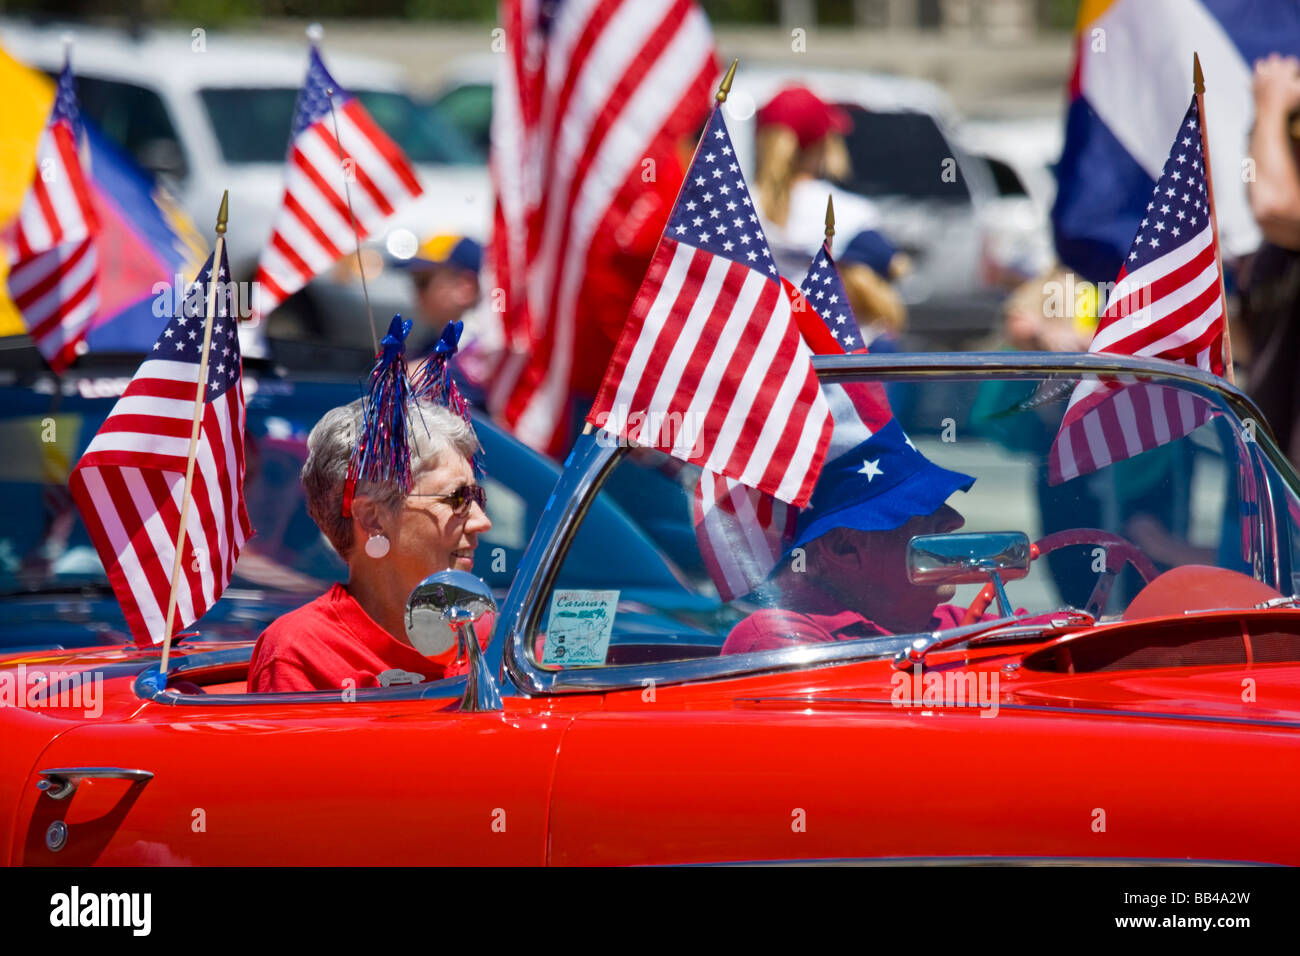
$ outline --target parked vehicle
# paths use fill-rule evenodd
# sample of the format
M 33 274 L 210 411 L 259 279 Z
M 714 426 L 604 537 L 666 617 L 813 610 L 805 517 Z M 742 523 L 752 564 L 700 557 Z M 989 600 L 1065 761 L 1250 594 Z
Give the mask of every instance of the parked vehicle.
M 959 126 L 958 136 L 965 149 L 988 164 L 998 194 L 984 209 L 988 252 L 985 258 L 989 281 L 1013 285 L 1022 280 L 1043 274 L 1056 260 L 1050 226 L 1050 212 L 1056 193 L 1055 165 L 1062 151 L 1064 122 L 1060 115 L 1011 119 L 968 121 Z
M 192 219 L 206 229 L 212 222 L 224 191 L 229 190 L 231 267 L 238 278 L 251 278 L 283 196 L 285 158 L 294 106 L 306 72 L 307 42 L 298 45 L 234 39 L 213 31 L 199 39 L 186 30 L 152 30 L 130 33 L 76 27 L 73 60 L 81 112 L 147 170 L 164 179 Z M 401 229 L 420 237 L 441 231 L 486 239 L 492 214 L 484 156 L 436 113 L 410 98 L 399 71 L 383 62 L 325 51 L 326 65 L 343 88 L 355 95 L 412 161 L 425 192 L 419 199 L 396 212 L 364 246 L 370 297 L 377 315 L 407 310 L 411 299 L 408 277 L 386 267 L 386 238 Z M 356 261 L 349 257 L 277 311 L 269 334 L 371 348 Z M 53 75 L 63 66 L 63 29 L 0 23 L 0 44 L 20 60 Z
M 689 522 L 698 469 L 591 434 L 580 439 L 546 505 L 499 612 L 491 641 L 468 675 L 425 684 L 292 694 L 248 694 L 244 685 L 251 644 L 185 639 L 166 677 L 155 650 L 129 647 L 11 655 L 0 660 L 0 684 L 34 686 L 22 706 L 0 707 L 0 860 L 25 864 L 580 864 L 862 860 L 1041 864 L 1064 861 L 1300 863 L 1300 638 L 1300 478 L 1279 453 L 1249 398 L 1198 369 L 1100 354 L 965 354 L 817 357 L 823 386 L 875 380 L 914 399 L 896 404 L 912 444 L 937 464 L 975 477 L 971 491 L 950 498 L 967 527 L 911 539 L 844 597 L 856 602 L 872 582 L 946 588 L 963 581 L 954 601 L 970 607 L 971 625 L 724 654 L 729 634 L 756 614 L 785 609 L 780 570 L 760 592 L 723 602 L 707 573 L 660 576 L 649 586 L 627 566 L 630 552 L 610 533 L 608 488 L 631 475 L 672 476 L 658 501 L 664 513 Z M 1073 385 L 1098 378 L 1154 391 L 1189 432 L 1079 477 L 1052 484 L 1052 447 Z M 410 606 L 481 618 L 497 601 L 473 576 L 448 571 L 417 587 Z M 576 653 L 595 663 L 548 663 L 547 647 L 568 628 L 583 629 Z M 90 679 L 100 683 L 97 713 L 59 693 Z M 642 550 L 635 564 L 670 566 Z M 995 614 L 980 605 L 1001 589 Z

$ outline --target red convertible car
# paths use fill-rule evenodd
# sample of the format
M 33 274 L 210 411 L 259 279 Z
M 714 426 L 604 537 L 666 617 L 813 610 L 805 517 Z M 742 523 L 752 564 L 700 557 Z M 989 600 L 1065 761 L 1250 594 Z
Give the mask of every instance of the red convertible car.
M 447 571 L 422 583 L 408 605 L 408 630 L 446 619 L 458 627 L 473 664 L 466 676 L 426 684 L 292 694 L 248 694 L 249 641 L 184 639 L 165 677 L 156 651 L 125 646 L 9 654 L 0 663 L 0 858 L 13 864 L 664 864 L 736 862 L 1300 862 L 1300 482 L 1248 398 L 1218 379 L 1183 366 L 1096 355 L 962 354 L 817 358 L 825 389 L 886 395 L 894 419 L 826 464 L 810 509 L 798 513 L 744 494 L 723 500 L 698 468 L 591 433 L 574 448 L 500 606 L 474 577 Z M 618 547 L 600 510 L 637 518 L 664 573 L 625 583 L 575 554 Z M 1066 407 L 1079 384 L 1104 385 L 1098 414 L 1061 430 Z M 481 656 L 470 632 L 491 610 L 496 629 Z M 905 522 L 870 524 L 903 501 Z M 914 505 L 938 489 L 937 507 Z

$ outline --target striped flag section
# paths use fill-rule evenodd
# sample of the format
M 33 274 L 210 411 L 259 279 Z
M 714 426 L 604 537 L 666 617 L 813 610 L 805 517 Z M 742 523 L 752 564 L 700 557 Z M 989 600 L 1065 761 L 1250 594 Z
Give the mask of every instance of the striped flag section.
M 197 277 L 204 296 L 186 295 L 183 311 L 172 318 L 81 458 L 69 479 L 70 490 L 103 564 L 136 643 L 145 646 L 163 641 L 204 337 L 204 312 L 212 269 L 211 256 Z M 252 532 L 243 497 L 245 412 L 238 334 L 232 315 L 233 294 L 224 255 L 218 275 L 218 310 L 213 322 L 208 370 L 177 603 L 175 631 L 192 625 L 219 598 L 231 577 L 240 549 Z
M 784 552 L 787 542 L 793 541 L 798 510 L 781 501 L 733 480 L 703 470 L 694 494 L 693 517 L 700 553 L 722 600 L 728 602 L 752 591 L 767 577 Z
M 1203 148 L 1201 118 L 1197 98 L 1193 97 L 1092 341 L 1089 352 L 1160 358 L 1223 374 L 1226 327 L 1218 246 Z M 1185 436 L 1205 421 L 1204 414 L 1172 403 L 1173 399 L 1135 383 L 1108 376 L 1084 380 L 1075 388 L 1049 455 L 1049 482 L 1055 485 Z
M 665 231 L 619 341 L 588 421 L 632 443 L 652 447 L 800 506 L 808 503 L 833 430 L 830 413 L 791 309 L 791 301 L 779 278 L 719 109 L 714 108 Z
M 316 47 L 311 47 L 307 76 L 297 102 L 291 131 L 282 204 L 269 241 L 260 256 L 256 279 L 260 289 L 252 310 L 256 319 L 265 315 L 338 260 L 356 251 L 356 236 L 365 239 L 403 204 L 423 192 L 411 163 L 396 144 L 376 125 L 359 100 L 344 92 L 326 69 Z M 331 116 L 331 94 L 335 105 Z
M 794 537 L 798 510 L 763 492 L 732 479 L 704 469 L 694 494 L 693 517 L 699 551 L 722 600 L 729 601 L 749 593 L 765 580 Z M 798 289 L 783 278 L 803 339 L 817 355 L 867 352 L 829 250 L 823 243 Z M 892 417 L 883 388 L 877 382 L 827 386 L 824 390 L 835 424 L 828 458 L 836 457 L 883 427 Z M 817 301 L 825 315 L 810 303 Z
M 570 440 L 575 396 L 589 400 L 598 387 L 636 289 L 633 280 L 644 274 L 681 181 L 677 142 L 696 133 L 706 117 L 717 67 L 709 22 L 694 0 L 649 3 L 644 0 L 504 0 L 500 8 L 506 43 L 493 96 L 491 176 L 496 199 L 490 262 L 495 284 L 504 291 L 503 333 L 506 345 L 490 378 L 487 402 L 495 417 L 531 446 L 560 455 Z
M 85 348 L 85 337 L 100 300 L 96 288 L 97 254 L 95 241 L 98 225 L 78 152 L 82 133 L 70 64 L 66 62 L 58 80 L 54 105 L 37 145 L 35 177 L 21 207 L 12 232 L 8 285 L 10 294 L 36 346 L 56 373 L 65 370 Z

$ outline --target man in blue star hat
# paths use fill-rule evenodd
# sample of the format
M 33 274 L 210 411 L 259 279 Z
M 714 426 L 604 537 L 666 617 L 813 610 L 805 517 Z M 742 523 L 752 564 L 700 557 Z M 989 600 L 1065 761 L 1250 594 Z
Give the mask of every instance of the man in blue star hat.
M 891 417 L 872 435 L 826 462 L 809 505 L 799 514 L 794 541 L 767 581 L 753 596 L 770 606 L 751 615 L 732 629 L 722 649 L 723 654 L 757 651 L 808 643 L 850 640 L 895 633 L 913 633 L 958 625 L 965 609 L 943 603 L 953 595 L 953 586 L 929 587 L 908 582 L 905 551 L 912 536 L 952 532 L 963 526 L 964 518 L 945 502 L 954 492 L 969 490 L 975 478 L 937 466 L 917 450 L 896 420 Z M 847 431 L 837 414 L 837 437 Z

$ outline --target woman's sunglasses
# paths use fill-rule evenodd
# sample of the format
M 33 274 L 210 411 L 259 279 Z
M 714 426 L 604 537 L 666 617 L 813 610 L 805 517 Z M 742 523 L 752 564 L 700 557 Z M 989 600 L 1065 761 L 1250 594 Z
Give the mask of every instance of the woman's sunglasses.
M 409 497 L 427 497 L 444 502 L 450 505 L 455 514 L 467 514 L 471 503 L 476 503 L 484 511 L 486 507 L 486 491 L 483 486 L 475 484 L 466 484 L 447 494 L 430 494 L 412 493 Z

